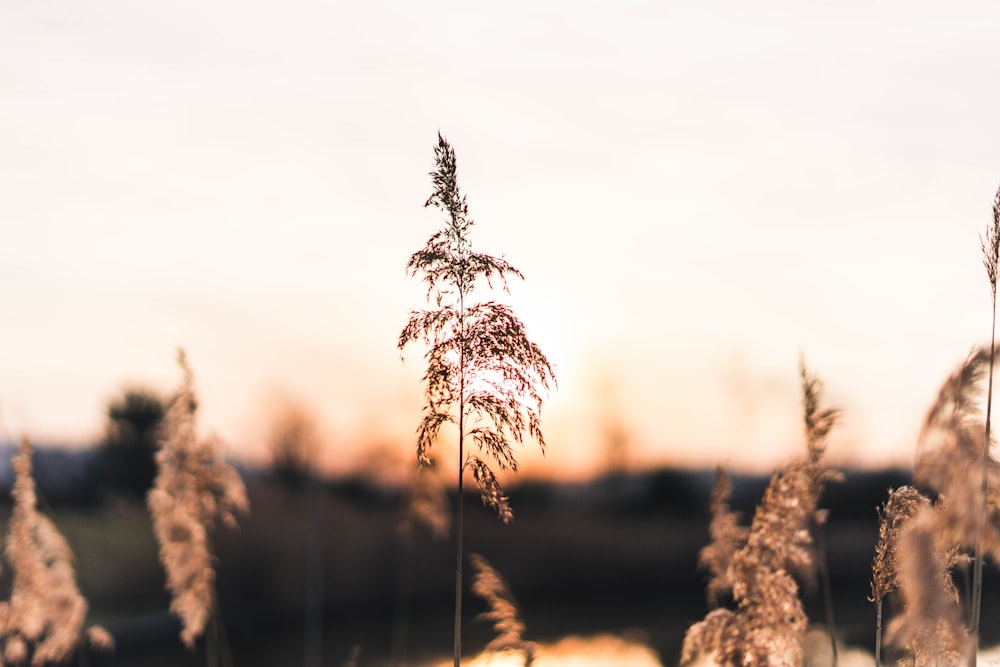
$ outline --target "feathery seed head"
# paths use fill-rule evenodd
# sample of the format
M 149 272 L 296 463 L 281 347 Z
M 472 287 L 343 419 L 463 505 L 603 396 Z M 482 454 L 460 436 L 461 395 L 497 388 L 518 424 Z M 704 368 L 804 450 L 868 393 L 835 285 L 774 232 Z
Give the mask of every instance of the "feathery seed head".
M 898 587 L 900 563 L 899 544 L 901 531 L 910 519 L 921 510 L 930 507 L 930 501 L 912 487 L 905 485 L 890 491 L 887 500 L 879 512 L 880 519 L 879 538 L 873 563 L 873 576 L 871 584 L 871 601 L 877 604 L 888 594 Z
M 190 648 L 205 629 L 214 603 L 215 571 L 208 533 L 218 521 L 234 527 L 236 514 L 248 511 L 249 505 L 245 487 L 237 472 L 222 459 L 219 442 L 215 438 L 200 439 L 196 433 L 195 411 L 197 403 L 193 389 L 193 375 L 182 351 L 178 358 L 183 372 L 182 385 L 170 406 L 165 421 L 165 437 L 156 456 L 158 471 L 148 502 L 160 551 L 160 557 L 167 576 L 166 585 L 172 596 L 171 609 L 181 619 L 183 626 L 181 638 Z
M 731 485 L 727 471 L 721 466 L 716 469 L 716 480 L 710 507 L 712 517 L 709 527 L 710 543 L 699 552 L 699 565 L 710 573 L 706 592 L 709 604 L 715 606 L 732 588 L 732 583 L 728 578 L 729 565 L 737 551 L 746 544 L 749 529 L 740 525 L 738 514 L 730 510 L 728 503 Z
M 458 186 L 455 151 L 439 132 L 435 153 L 436 166 L 431 174 L 434 190 L 424 206 L 437 206 L 446 216 L 446 223 L 431 235 L 423 248 L 410 256 L 405 268 L 410 276 L 420 276 L 427 289 L 426 299 L 436 305 L 433 310 L 412 311 L 396 343 L 401 351 L 412 342 L 426 345 L 425 400 L 424 414 L 417 430 L 417 459 L 426 465 L 430 460 L 430 451 L 444 423 L 457 424 L 462 443 L 467 438 L 501 470 L 518 468 L 512 445 L 523 444 L 525 437 L 533 439 L 545 450 L 540 416 L 544 393 L 557 382 L 551 365 L 538 346 L 527 337 L 524 325 L 509 306 L 495 301 L 471 302 L 472 292 L 484 281 L 489 288 L 497 279 L 506 292 L 509 278 L 523 278 L 521 272 L 503 258 L 475 252 L 468 235 L 474 222 L 468 217 L 468 205 Z M 479 483 L 483 502 L 496 510 L 502 520 L 512 519 L 507 500 L 484 458 L 472 456 L 460 462 L 461 472 L 470 467 Z
M 12 571 L 13 581 L 10 601 L 0 606 L 0 625 L 4 639 L 3 656 L 5 664 L 23 664 L 29 660 L 35 666 L 65 661 L 74 653 L 81 640 L 88 605 L 78 590 L 71 549 L 54 524 L 37 510 L 37 499 L 32 472 L 30 442 L 25 438 L 12 462 L 16 474 L 13 493 L 14 507 L 8 529 L 5 552 Z M 111 637 L 107 634 L 104 646 L 112 645 Z
M 524 641 L 523 636 L 525 626 L 520 617 L 520 611 L 507 583 L 499 573 L 485 558 L 478 554 L 470 554 L 470 560 L 475 571 L 472 587 L 472 592 L 482 598 L 489 606 L 489 611 L 482 614 L 482 618 L 492 621 L 497 635 L 487 646 L 485 650 L 489 652 L 497 652 L 511 650 L 523 653 L 526 667 L 530 667 L 534 659 L 536 648 L 534 643 Z
M 794 575 L 807 582 L 815 576 L 816 562 L 812 548 L 811 528 L 823 516 L 817 506 L 824 482 L 836 476 L 822 464 L 826 438 L 835 421 L 837 411 L 822 407 L 821 384 L 801 366 L 803 406 L 808 456 L 790 463 L 782 470 L 774 474 L 747 532 L 739 527 L 725 503 L 729 486 L 724 475 L 718 474 L 712 505 L 712 543 L 702 551 L 701 559 L 713 573 L 709 586 L 709 596 L 730 589 L 737 610 L 715 609 L 702 621 L 689 629 L 684 641 L 682 664 L 707 659 L 728 667 L 800 666 L 803 659 L 803 645 L 807 622 Z M 726 571 L 720 575 L 715 574 L 724 562 Z
M 998 261 L 1000 261 L 1000 189 L 997 190 L 992 206 L 992 222 L 987 228 L 984 235 L 980 237 L 981 247 L 983 258 L 983 264 L 987 274 L 994 306 L 996 305 L 996 296 L 998 272 Z

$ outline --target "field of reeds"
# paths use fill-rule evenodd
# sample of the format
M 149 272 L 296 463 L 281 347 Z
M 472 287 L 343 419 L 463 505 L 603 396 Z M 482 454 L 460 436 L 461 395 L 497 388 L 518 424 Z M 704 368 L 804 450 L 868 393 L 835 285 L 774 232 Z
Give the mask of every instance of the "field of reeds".
M 451 649 L 452 613 L 450 543 L 423 529 L 415 532 L 411 549 L 399 540 L 406 498 L 402 488 L 385 488 L 362 478 L 326 480 L 309 489 L 290 489 L 266 471 L 243 471 L 252 510 L 237 531 L 217 534 L 219 600 L 235 665 L 311 664 L 344 665 L 360 646 L 359 665 L 442 664 Z M 476 496 L 466 497 L 469 550 L 486 555 L 508 582 L 520 606 L 527 639 L 544 647 L 536 664 L 546 665 L 545 650 L 568 638 L 614 637 L 648 647 L 661 665 L 678 664 L 685 630 L 708 612 L 703 571 L 698 568 L 698 551 L 708 543 L 713 471 L 658 470 L 641 473 L 611 475 L 576 483 L 522 482 L 509 489 L 519 517 L 507 527 L 479 509 Z M 116 639 L 115 652 L 92 657 L 92 665 L 204 665 L 204 652 L 186 650 L 179 639 L 180 623 L 171 615 L 150 518 L 141 503 L 120 500 L 92 507 L 60 502 L 49 511 L 75 553 L 79 587 L 90 604 L 92 621 L 104 625 Z M 869 601 L 871 569 L 879 528 L 877 510 L 888 490 L 911 482 L 910 470 L 878 472 L 845 471 L 844 480 L 827 488 L 819 504 L 831 510 L 824 531 L 837 631 L 843 647 L 874 651 L 875 606 Z M 809 645 L 822 656 L 830 653 L 819 637 L 825 632 L 825 606 L 821 585 L 806 586 L 801 595 L 810 624 Z M 733 474 L 731 507 L 750 518 L 769 481 L 767 477 Z M 465 643 L 470 659 L 494 638 L 491 622 L 475 619 L 489 607 L 476 597 L 469 599 Z M 1000 615 L 1000 576 L 986 568 L 984 617 Z M 986 624 L 983 645 L 1000 642 L 1000 634 Z M 308 562 L 321 560 L 321 573 L 309 575 Z M 400 589 L 408 581 L 409 595 L 401 600 Z M 318 591 L 319 603 L 310 603 L 310 591 Z M 41 465 L 49 454 L 36 453 Z M 405 639 L 399 627 L 405 618 Z
M 686 636 L 720 608 L 738 615 L 742 606 L 724 580 L 728 571 L 701 554 L 708 545 L 722 545 L 729 530 L 733 555 L 748 545 L 755 525 L 782 526 L 816 568 L 793 579 L 802 619 L 791 644 L 803 649 L 789 664 L 832 664 L 829 630 L 837 634 L 838 662 L 854 661 L 862 651 L 873 663 L 876 638 L 873 562 L 887 535 L 880 536 L 880 519 L 894 516 L 889 489 L 921 488 L 928 497 L 920 506 L 941 513 L 946 497 L 919 474 L 943 474 L 957 461 L 954 451 L 930 457 L 931 467 L 883 472 L 845 471 L 812 491 L 788 477 L 809 469 L 805 437 L 803 458 L 771 478 L 676 470 L 610 474 L 585 482 L 516 482 L 507 490 L 518 517 L 508 526 L 480 508 L 480 499 L 465 493 L 467 549 L 485 556 L 510 587 L 525 642 L 535 644 L 535 664 L 566 664 L 559 655 L 577 653 L 617 665 L 625 654 L 637 664 L 680 664 Z M 363 478 L 322 479 L 311 475 L 294 483 L 276 471 L 243 469 L 250 512 L 240 517 L 238 529 L 212 532 L 218 606 L 226 649 L 219 662 L 242 665 L 298 664 L 427 665 L 446 663 L 452 629 L 453 540 L 414 520 L 414 492 Z M 90 606 L 88 621 L 104 626 L 114 640 L 115 650 L 71 657 L 79 663 L 111 665 L 206 664 L 206 638 L 184 647 L 181 620 L 172 612 L 153 521 L 143 500 L 111 495 L 93 503 L 59 497 L 66 489 L 50 482 L 40 488 L 40 504 L 74 552 L 78 587 Z M 899 638 L 912 608 L 903 584 L 907 570 L 899 566 L 897 576 L 883 593 L 886 637 L 882 651 L 886 665 L 909 658 Z M 937 439 L 942 417 L 960 415 L 957 425 L 978 427 L 976 411 L 947 402 L 976 394 L 955 384 L 984 379 L 964 366 L 947 382 L 927 419 Z M 469 660 L 496 640 L 487 602 L 476 596 L 470 581 L 463 643 Z M 947 604 L 954 604 L 960 638 L 972 583 L 971 558 L 948 546 Z M 766 523 L 758 515 L 777 501 L 805 517 L 814 506 L 824 517 L 801 531 L 786 520 Z M 990 565 L 984 575 L 983 618 L 1000 615 L 1000 578 Z M 45 450 L 34 452 L 42 472 L 68 463 Z M 983 647 L 1000 641 L 1000 636 L 987 621 L 980 634 Z M 893 544 L 901 545 L 909 519 L 893 523 Z M 523 662 L 523 653 L 507 649 L 496 658 Z M 13 566 L 2 573 L 7 587 L 19 573 Z M 442 497 L 445 507 L 457 502 L 454 488 Z M 737 649 L 754 641 L 741 637 Z M 967 473 L 956 481 L 976 480 Z M 8 526 L 9 509 L 0 519 Z

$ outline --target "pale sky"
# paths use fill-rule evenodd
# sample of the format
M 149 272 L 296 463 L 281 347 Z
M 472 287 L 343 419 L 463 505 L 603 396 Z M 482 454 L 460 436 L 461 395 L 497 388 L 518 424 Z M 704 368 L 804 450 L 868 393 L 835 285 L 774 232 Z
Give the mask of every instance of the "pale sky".
M 423 307 L 423 289 L 403 271 L 407 259 L 439 225 L 440 215 L 424 208 L 438 129 L 455 147 L 479 251 L 503 254 L 526 275 L 509 300 L 557 368 L 560 384 L 543 411 L 550 450 L 545 461 L 526 448 L 524 472 L 585 471 L 601 463 L 607 422 L 625 424 L 631 464 L 727 465 L 763 471 L 802 450 L 796 361 L 801 351 L 845 414 L 829 450 L 834 462 L 910 465 L 917 428 L 939 384 L 974 344 L 989 341 L 990 296 L 978 246 L 1000 178 L 1000 6 L 995 3 L 847 2 L 333 2 L 8 0 L 0 5 L 0 297 L 5 345 L 0 346 L 0 436 L 89 443 L 100 437 L 105 403 L 130 381 L 169 390 L 179 382 L 174 349 L 186 347 L 202 400 L 202 426 L 221 435 L 232 453 L 259 459 L 277 399 L 300 399 L 318 415 L 328 439 L 327 463 L 343 470 L 356 464 L 362 444 L 380 443 L 379 456 L 409 460 L 421 402 L 421 351 L 412 348 L 403 364 L 394 343 L 410 309 Z

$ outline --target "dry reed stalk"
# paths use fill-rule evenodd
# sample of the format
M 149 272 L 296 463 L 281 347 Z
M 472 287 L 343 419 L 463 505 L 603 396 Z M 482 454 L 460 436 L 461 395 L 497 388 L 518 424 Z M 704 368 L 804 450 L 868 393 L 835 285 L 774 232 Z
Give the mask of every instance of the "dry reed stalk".
M 215 572 L 209 534 L 218 520 L 232 527 L 236 525 L 235 514 L 248 511 L 249 505 L 244 485 L 237 472 L 223 460 L 217 439 L 199 439 L 196 429 L 195 413 L 197 402 L 193 389 L 192 372 L 182 351 L 178 359 L 183 373 L 183 382 L 166 415 L 164 437 L 156 456 L 158 471 L 148 502 L 167 578 L 166 586 L 172 597 L 171 609 L 182 621 L 181 639 L 190 649 L 204 631 L 215 606 Z
M 486 601 L 489 606 L 489 611 L 482 614 L 482 618 L 492 621 L 497 635 L 485 648 L 485 652 L 500 652 L 511 651 L 523 654 L 525 667 L 530 667 L 534 661 L 537 648 L 534 643 L 525 641 L 523 637 L 525 627 L 520 615 L 520 611 L 507 583 L 499 573 L 485 558 L 478 554 L 470 554 L 470 560 L 475 571 L 471 591 Z
M 92 626 L 84 632 L 83 625 L 87 612 L 87 604 L 77 586 L 71 549 L 54 524 L 37 510 L 37 497 L 32 472 L 30 442 L 25 438 L 12 462 L 15 472 L 15 482 L 13 490 L 14 507 L 8 530 L 5 552 L 13 573 L 13 585 L 10 602 L 0 603 L 0 626 L 4 642 L 2 665 L 20 665 L 29 661 L 34 666 L 65 662 L 73 655 L 84 637 L 95 648 L 110 650 L 114 644 L 111 635 L 101 626 Z
M 996 344 L 996 301 L 998 270 L 1000 259 L 1000 188 L 993 200 L 992 213 L 992 222 L 981 239 L 981 249 L 991 291 L 991 337 L 985 424 L 984 425 L 984 442 L 988 444 L 982 448 L 980 488 L 981 501 L 977 513 L 977 530 L 974 548 L 974 569 L 971 608 L 971 632 L 975 639 L 970 664 L 975 664 L 980 624 L 982 588 L 982 572 L 984 559 L 982 539 L 982 534 L 988 513 L 987 500 L 989 493 L 989 477 L 987 473 L 989 461 L 989 447 L 992 443 L 991 430 L 992 394 Z
M 1000 554 L 1000 530 L 991 522 L 981 520 L 979 509 L 984 503 L 991 513 L 999 507 L 1000 467 L 989 455 L 985 426 L 979 405 L 983 381 L 995 352 L 993 348 L 980 347 L 973 350 L 962 365 L 946 379 L 926 417 L 918 441 L 914 480 L 937 493 L 937 500 L 928 507 L 922 507 L 896 536 L 898 585 L 904 604 L 903 614 L 892 622 L 887 631 L 887 639 L 909 651 L 908 664 L 923 665 L 976 660 L 977 637 L 963 621 L 959 594 L 952 581 L 952 570 L 956 565 L 969 562 L 971 551 L 987 554 L 996 560 Z M 973 604 L 968 621 L 974 621 L 977 613 Z
M 810 580 L 815 577 L 816 565 L 810 530 L 816 520 L 819 498 L 825 481 L 836 476 L 822 464 L 827 435 L 837 419 L 837 411 L 821 408 L 821 384 L 805 370 L 804 363 L 801 370 L 807 458 L 792 462 L 774 475 L 753 518 L 745 544 L 730 556 L 724 582 L 730 586 L 737 610 L 717 609 L 687 630 L 682 651 L 682 665 L 708 659 L 719 665 L 749 667 L 796 667 L 803 662 L 803 645 L 807 623 L 795 578 Z
M 424 247 L 411 255 L 406 271 L 427 285 L 426 299 L 436 308 L 412 312 L 396 343 L 401 351 L 411 343 L 425 344 L 425 412 L 417 431 L 417 460 L 423 464 L 431 463 L 430 452 L 444 424 L 453 424 L 457 430 L 458 460 L 456 519 L 455 610 L 453 653 L 455 667 L 460 665 L 462 616 L 464 471 L 471 470 L 484 504 L 494 509 L 505 524 L 514 519 L 511 507 L 490 462 L 501 471 L 518 469 L 513 444 L 523 444 L 525 437 L 535 440 L 544 453 L 545 443 L 541 428 L 542 395 L 557 383 L 552 367 L 540 348 L 527 337 L 524 325 L 509 306 L 493 300 L 473 303 L 473 293 L 485 283 L 491 289 L 498 282 L 506 292 L 509 278 L 523 278 L 523 274 L 503 258 L 473 251 L 470 234 L 474 221 L 469 217 L 467 200 L 457 184 L 457 155 L 440 132 L 435 150 L 435 169 L 431 174 L 434 190 L 423 206 L 434 206 L 447 215 L 443 226 L 429 237 Z

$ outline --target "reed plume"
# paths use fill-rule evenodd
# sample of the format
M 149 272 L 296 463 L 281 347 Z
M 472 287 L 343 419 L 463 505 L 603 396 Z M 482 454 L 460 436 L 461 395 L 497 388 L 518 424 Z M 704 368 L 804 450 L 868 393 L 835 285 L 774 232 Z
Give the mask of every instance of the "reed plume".
M 992 443 L 991 430 L 991 413 L 996 341 L 996 300 L 998 269 L 1000 261 L 1000 189 L 997 190 L 992 207 L 992 221 L 981 240 L 984 267 L 988 277 L 991 294 L 991 337 L 984 435 L 986 445 L 982 449 L 980 503 L 977 514 L 978 529 L 974 549 L 974 570 L 971 609 L 971 633 L 976 638 L 970 662 L 974 662 L 977 649 L 980 623 L 982 589 L 983 549 L 981 538 L 983 527 L 987 520 L 987 498 L 989 494 L 989 477 L 987 472 L 989 461 L 989 448 Z
M 166 586 L 172 597 L 170 610 L 182 620 L 181 640 L 190 648 L 204 631 L 215 606 L 215 571 L 209 534 L 218 520 L 234 528 L 236 514 L 248 511 L 249 505 L 244 485 L 237 472 L 222 459 L 219 442 L 214 438 L 198 438 L 195 416 L 197 401 L 193 388 L 193 375 L 182 350 L 178 358 L 184 379 L 166 414 L 164 437 L 156 456 L 158 472 L 148 499 L 154 530 L 160 549 L 160 558 L 167 575 Z
M 931 665 L 943 660 L 972 662 L 975 658 L 978 640 L 971 626 L 977 614 L 973 606 L 967 618 L 963 619 L 959 594 L 952 581 L 952 571 L 956 565 L 970 562 L 970 553 L 988 554 L 996 561 L 1000 555 L 1000 533 L 994 521 L 981 521 L 979 509 L 985 504 L 991 516 L 1000 506 L 1000 465 L 990 457 L 984 421 L 979 405 L 983 381 L 995 352 L 992 348 L 979 347 L 945 380 L 924 421 L 918 441 L 914 480 L 934 492 L 937 497 L 930 506 L 920 508 L 898 534 L 898 586 L 903 602 L 903 612 L 887 629 L 887 639 L 907 650 L 909 665 Z
M 716 470 L 715 483 L 710 503 L 711 521 L 709 525 L 710 542 L 699 552 L 699 565 L 709 573 L 709 581 L 706 588 L 707 600 L 710 606 L 717 606 L 723 598 L 731 592 L 732 584 L 727 577 L 729 566 L 734 556 L 746 543 L 749 529 L 739 524 L 739 515 L 731 510 L 728 503 L 731 491 L 731 483 L 726 469 L 719 465 Z
M 456 531 L 454 666 L 460 666 L 463 547 L 464 472 L 471 470 L 484 504 L 494 510 L 505 524 L 514 519 L 512 509 L 491 464 L 501 471 L 518 471 L 513 444 L 523 444 L 525 437 L 535 440 L 544 453 L 545 443 L 541 428 L 542 394 L 556 384 L 553 368 L 539 347 L 527 337 L 524 325 L 509 306 L 495 301 L 471 302 L 476 288 L 493 287 L 495 281 L 507 292 L 508 280 L 524 276 L 505 259 L 473 251 L 469 235 L 474 222 L 469 216 L 467 202 L 457 183 L 457 163 L 454 149 L 439 132 L 435 153 L 435 168 L 431 175 L 434 190 L 423 206 L 434 206 L 445 214 L 444 226 L 431 235 L 422 249 L 412 254 L 405 268 L 412 278 L 419 274 L 427 289 L 426 298 L 435 308 L 412 312 L 396 343 L 401 351 L 413 342 L 426 345 L 425 405 L 417 433 L 416 459 L 423 464 L 431 463 L 430 452 L 444 425 L 453 424 L 457 430 L 458 457 Z M 479 455 L 468 452 L 473 444 Z
M 982 398 L 982 385 L 993 351 L 983 346 L 973 350 L 962 365 L 946 379 L 926 417 L 919 436 L 914 474 L 915 481 L 933 490 L 937 495 L 942 517 L 940 528 L 952 543 L 964 549 L 973 549 L 978 540 L 983 552 L 997 560 L 1000 555 L 1000 532 L 992 521 L 979 522 L 977 509 L 985 502 L 990 511 L 995 511 L 1000 504 L 1000 465 L 989 456 L 989 446 L 984 439 L 985 428 L 979 404 Z M 985 475 L 988 481 L 988 491 L 984 497 L 979 481 Z
M 478 554 L 470 554 L 470 560 L 475 571 L 471 591 L 486 601 L 490 610 L 482 614 L 482 618 L 492 621 L 497 635 L 485 648 L 485 652 L 497 652 L 512 651 L 522 653 L 524 657 L 524 667 L 531 667 L 535 657 L 536 645 L 523 639 L 525 627 L 520 615 L 520 611 L 507 583 L 499 573 L 485 558 Z
M 881 654 L 883 619 L 883 602 L 886 596 L 896 590 L 899 586 L 901 561 L 900 550 L 900 536 L 903 528 L 917 512 L 930 507 L 930 501 L 911 486 L 903 486 L 889 492 L 888 498 L 879 513 L 880 524 L 879 537 L 873 562 L 870 601 L 876 605 L 876 642 L 875 655 L 876 667 L 881 664 Z
M 971 638 L 963 622 L 958 591 L 952 579 L 952 569 L 962 561 L 968 562 L 957 547 L 941 529 L 950 511 L 940 504 L 921 507 L 898 534 L 898 582 L 903 604 L 903 614 L 891 622 L 887 630 L 887 637 L 890 642 L 904 648 L 908 655 L 899 663 L 905 666 L 920 667 L 942 665 L 955 665 L 969 658 L 971 650 Z
M 104 628 L 95 625 L 83 631 L 88 605 L 78 589 L 71 549 L 54 524 L 37 510 L 37 498 L 31 463 L 31 445 L 26 437 L 21 443 L 19 453 L 12 461 L 15 473 L 13 492 L 14 506 L 7 533 L 5 554 L 14 574 L 10 602 L 0 603 L 0 626 L 4 640 L 2 658 L 3 665 L 21 665 L 29 661 L 34 666 L 66 662 L 85 638 L 92 647 L 107 650 L 113 649 L 113 638 Z
M 722 666 L 766 667 L 794 667 L 802 664 L 804 639 L 807 623 L 795 577 L 807 582 L 815 577 L 816 563 L 810 529 L 816 520 L 819 498 L 825 481 L 836 476 L 822 462 L 827 437 L 837 418 L 837 410 L 822 408 L 822 385 L 802 365 L 801 372 L 807 456 L 789 463 L 784 469 L 774 474 L 755 513 L 744 545 L 729 558 L 724 584 L 730 586 L 736 610 L 716 609 L 687 630 L 682 650 L 682 665 L 706 660 Z

